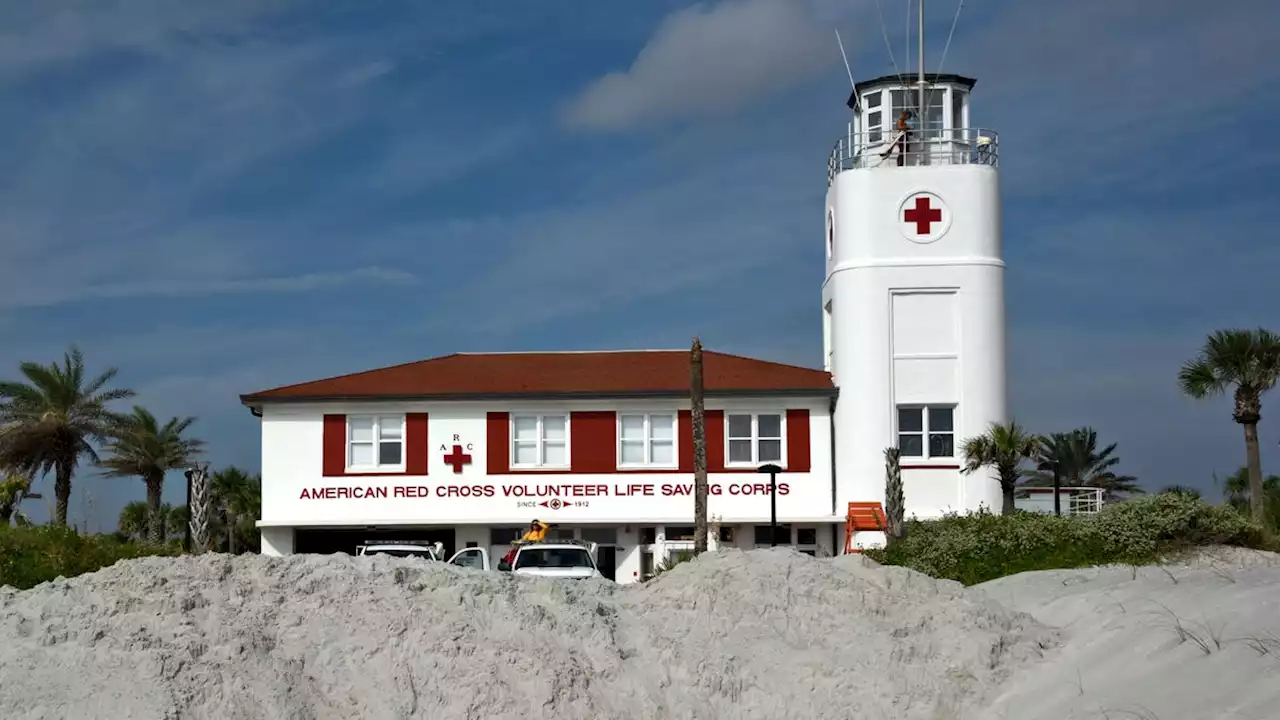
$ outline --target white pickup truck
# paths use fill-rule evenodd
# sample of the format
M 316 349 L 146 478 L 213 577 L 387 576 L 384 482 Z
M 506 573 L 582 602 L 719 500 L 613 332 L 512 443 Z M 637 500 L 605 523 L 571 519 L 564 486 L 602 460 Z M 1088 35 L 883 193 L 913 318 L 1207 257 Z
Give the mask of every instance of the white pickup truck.
M 443 543 L 437 542 L 428 545 L 405 541 L 399 542 L 369 542 L 356 547 L 356 556 L 362 556 L 380 554 L 398 557 L 418 557 L 429 560 L 438 561 L 442 559 L 444 548 Z
M 583 579 L 602 576 L 597 567 L 595 557 L 597 547 L 595 543 L 587 543 L 571 540 L 559 540 L 526 543 L 518 546 L 510 567 L 504 562 L 499 562 L 497 569 L 519 575 L 556 578 Z M 448 562 L 455 565 L 483 570 L 492 570 L 488 551 L 480 546 L 459 550 Z

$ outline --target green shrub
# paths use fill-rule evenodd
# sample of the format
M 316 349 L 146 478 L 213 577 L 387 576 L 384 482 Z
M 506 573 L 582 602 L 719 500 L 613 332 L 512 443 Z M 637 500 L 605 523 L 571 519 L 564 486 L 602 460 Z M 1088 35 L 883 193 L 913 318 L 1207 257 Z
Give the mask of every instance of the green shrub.
M 963 516 L 954 515 L 931 521 L 909 520 L 905 539 L 888 548 L 869 551 L 868 555 L 879 562 L 905 566 L 936 577 L 956 580 L 969 585 L 1025 571 L 1092 566 L 1113 563 L 1150 563 L 1165 553 L 1202 545 L 1223 544 L 1259 548 L 1268 546 L 1262 529 L 1230 507 L 1214 506 L 1186 494 L 1168 493 L 1140 497 L 1106 506 L 1096 516 L 1057 516 L 1023 512 L 1002 516 L 984 512 Z
M 70 577 L 110 566 L 119 560 L 150 555 L 176 555 L 176 548 L 128 541 L 112 535 L 81 535 L 69 528 L 49 525 L 34 527 L 0 527 L 0 586 L 10 585 L 20 589 L 27 589 L 60 576 Z

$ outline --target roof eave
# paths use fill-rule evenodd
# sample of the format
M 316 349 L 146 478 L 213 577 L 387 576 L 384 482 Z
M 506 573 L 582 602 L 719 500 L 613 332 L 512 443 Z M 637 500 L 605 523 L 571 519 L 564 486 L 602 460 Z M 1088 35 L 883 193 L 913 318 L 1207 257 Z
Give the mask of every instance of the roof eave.
M 515 393 L 468 393 L 345 395 L 318 395 L 279 397 L 252 395 L 241 395 L 241 404 L 259 410 L 263 404 L 306 404 L 340 402 L 363 403 L 367 402 L 446 401 L 462 402 L 467 401 L 522 400 L 620 400 L 650 398 L 687 398 L 690 393 L 686 390 L 640 391 L 574 391 Z M 824 388 L 709 389 L 705 390 L 705 397 L 833 397 L 837 395 L 837 387 Z

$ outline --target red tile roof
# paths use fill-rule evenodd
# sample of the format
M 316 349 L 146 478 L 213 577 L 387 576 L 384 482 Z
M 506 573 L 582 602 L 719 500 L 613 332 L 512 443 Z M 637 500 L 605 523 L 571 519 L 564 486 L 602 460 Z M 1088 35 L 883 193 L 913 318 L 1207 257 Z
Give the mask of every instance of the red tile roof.
M 472 399 L 476 398 L 682 396 L 689 393 L 690 375 L 688 350 L 655 351 L 489 353 L 455 354 L 242 395 L 241 403 L 251 406 L 274 401 L 404 398 Z M 835 391 L 829 372 L 704 350 L 704 385 L 707 395 L 833 395 Z

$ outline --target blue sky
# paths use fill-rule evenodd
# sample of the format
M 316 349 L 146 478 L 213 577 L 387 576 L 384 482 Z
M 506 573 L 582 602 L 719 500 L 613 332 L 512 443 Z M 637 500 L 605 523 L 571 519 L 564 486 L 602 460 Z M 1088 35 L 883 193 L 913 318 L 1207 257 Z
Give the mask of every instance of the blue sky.
M 832 30 L 839 27 L 858 78 L 892 73 L 880 13 L 899 64 L 905 61 L 906 0 L 726 0 L 718 3 L 470 0 L 466 2 L 231 0 L 216 2 L 28 2 L 0 7 L 0 374 L 14 378 L 19 359 L 50 361 L 78 342 L 93 371 L 111 365 L 157 415 L 196 415 L 213 464 L 258 468 L 258 423 L 238 402 L 239 393 L 455 351 L 685 347 L 696 332 L 711 348 L 820 367 L 824 169 L 827 153 L 847 122 L 848 83 Z M 930 1 L 929 68 L 975 76 L 974 122 L 1001 132 L 1012 404 L 1016 417 L 1042 433 L 1090 423 L 1149 487 L 1178 483 L 1204 487 L 1243 464 L 1243 442 L 1227 401 L 1197 403 L 1178 396 L 1176 370 L 1215 327 L 1278 325 L 1275 269 L 1280 261 L 1273 212 L 1280 146 L 1246 133 L 1280 123 L 1280 64 L 1269 32 L 1280 20 L 1276 3 L 1154 0 L 1027 3 L 969 0 L 942 58 L 956 4 Z M 84 468 L 76 483 L 71 520 L 109 528 L 123 503 L 145 497 L 141 481 L 103 478 Z M 1280 473 L 1280 393 L 1263 406 L 1264 469 Z M 182 503 L 180 477 L 166 488 L 166 501 Z M 43 518 L 48 508 L 36 500 L 24 509 Z

